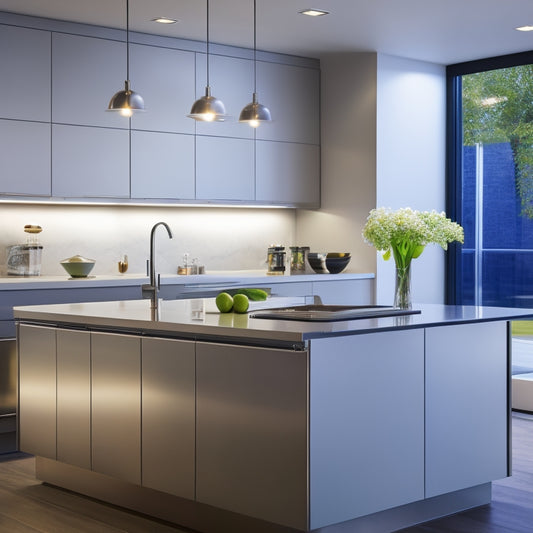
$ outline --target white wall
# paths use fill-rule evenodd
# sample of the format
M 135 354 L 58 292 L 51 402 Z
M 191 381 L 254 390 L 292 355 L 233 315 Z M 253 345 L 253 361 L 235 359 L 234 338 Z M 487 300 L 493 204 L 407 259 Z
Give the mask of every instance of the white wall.
M 0 204 L 0 265 L 2 274 L 5 262 L 3 252 L 6 245 L 25 243 L 27 235 L 23 231 L 24 224 L 37 224 L 43 227 L 40 239 L 43 246 L 42 275 L 59 275 L 66 274 L 58 262 L 77 253 L 96 260 L 94 275 L 117 274 L 117 262 L 121 254 L 128 254 L 130 266 L 127 273 L 144 273 L 146 261 L 149 256 L 149 239 L 152 225 L 160 221 L 168 222 L 175 237 L 170 241 L 164 228 L 158 228 L 156 236 L 157 250 L 156 264 L 158 273 L 175 274 L 185 252 L 190 253 L 191 258 L 198 257 L 207 270 L 266 269 L 267 247 L 274 242 L 289 246 L 295 244 L 295 211 L 288 209 L 249 209 L 174 207 L 88 206 L 26 205 Z
M 375 272 L 376 258 L 372 248 L 362 241 L 361 231 L 369 211 L 375 206 L 376 152 L 376 53 L 348 53 L 321 57 L 321 209 L 317 211 L 298 211 L 296 232 L 298 243 L 309 244 L 314 252 L 351 252 L 352 260 L 346 271 L 357 272 Z
M 443 211 L 445 207 L 445 106 L 446 102 L 445 67 L 433 64 L 379 54 L 377 62 L 377 159 L 376 192 L 377 206 L 396 208 L 409 207 L 414 209 Z M 437 245 L 429 245 L 420 257 L 412 262 L 412 294 L 414 302 L 429 303 L 444 303 L 444 279 L 445 273 L 444 252 Z M 394 292 L 394 261 L 385 262 L 380 256 L 377 261 L 376 278 L 377 303 L 391 304 Z

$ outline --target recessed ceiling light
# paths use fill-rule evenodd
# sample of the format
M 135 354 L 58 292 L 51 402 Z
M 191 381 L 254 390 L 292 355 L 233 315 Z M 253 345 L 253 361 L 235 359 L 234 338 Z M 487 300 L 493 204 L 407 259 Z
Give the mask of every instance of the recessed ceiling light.
M 523 31 L 525 32 L 529 31 L 533 31 L 533 25 L 527 25 L 523 26 L 514 28 L 519 31 Z
M 179 21 L 178 20 L 166 17 L 158 17 L 153 19 L 152 20 L 152 21 L 163 24 L 173 24 Z
M 306 15 L 316 17 L 326 15 L 330 14 L 328 13 L 330 12 L 318 9 L 310 8 L 309 9 L 305 9 L 298 12 L 299 13 L 303 15 Z

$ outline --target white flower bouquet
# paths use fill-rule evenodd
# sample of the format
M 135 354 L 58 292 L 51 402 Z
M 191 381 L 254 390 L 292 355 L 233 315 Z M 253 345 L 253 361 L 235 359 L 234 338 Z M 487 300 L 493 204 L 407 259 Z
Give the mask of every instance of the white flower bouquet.
M 412 260 L 420 256 L 427 244 L 433 243 L 440 245 L 445 251 L 450 243 L 456 241 L 464 243 L 464 231 L 460 225 L 447 218 L 444 212 L 428 211 L 422 212 L 406 208 L 402 208 L 394 211 L 388 208 L 379 208 L 371 210 L 362 233 L 365 242 L 375 246 L 377 250 L 384 252 L 383 257 L 387 261 L 393 255 L 397 271 L 395 305 L 402 308 L 410 307 L 410 265 Z

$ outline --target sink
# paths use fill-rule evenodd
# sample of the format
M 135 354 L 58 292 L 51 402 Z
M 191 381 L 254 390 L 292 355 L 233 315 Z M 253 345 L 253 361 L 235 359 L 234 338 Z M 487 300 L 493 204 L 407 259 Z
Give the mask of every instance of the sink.
M 402 309 L 390 306 L 375 305 L 363 306 L 331 305 L 319 304 L 313 304 L 309 305 L 304 305 L 260 310 L 250 313 L 251 318 L 305 321 L 334 321 L 396 316 L 402 315 L 419 314 L 421 310 L 406 309 Z

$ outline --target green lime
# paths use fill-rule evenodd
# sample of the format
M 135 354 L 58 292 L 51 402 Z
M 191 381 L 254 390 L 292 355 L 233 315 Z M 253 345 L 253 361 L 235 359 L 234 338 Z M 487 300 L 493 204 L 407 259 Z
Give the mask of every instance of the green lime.
M 218 294 L 216 298 L 216 305 L 220 312 L 225 313 L 231 312 L 234 302 L 232 296 L 225 292 L 221 292 L 223 293 Z
M 247 296 L 243 294 L 236 294 L 233 299 L 233 308 L 234 312 L 239 313 L 246 313 L 249 307 L 249 300 Z

